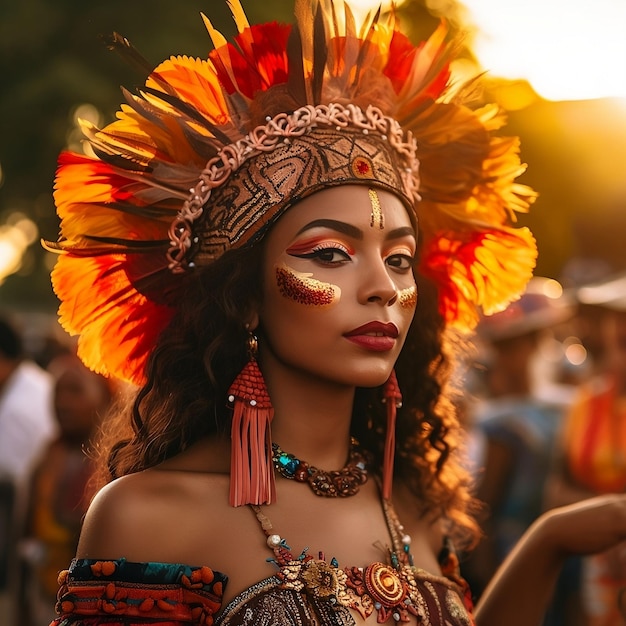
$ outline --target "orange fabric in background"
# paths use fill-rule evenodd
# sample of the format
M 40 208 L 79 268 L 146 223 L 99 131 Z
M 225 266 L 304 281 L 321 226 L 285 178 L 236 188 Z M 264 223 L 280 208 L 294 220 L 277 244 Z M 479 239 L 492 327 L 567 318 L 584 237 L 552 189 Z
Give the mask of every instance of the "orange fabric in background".
M 565 460 L 572 479 L 581 485 L 599 494 L 625 491 L 626 487 L 626 398 L 617 396 L 615 382 L 609 376 L 594 380 L 582 388 L 570 411 L 565 424 L 564 439 Z

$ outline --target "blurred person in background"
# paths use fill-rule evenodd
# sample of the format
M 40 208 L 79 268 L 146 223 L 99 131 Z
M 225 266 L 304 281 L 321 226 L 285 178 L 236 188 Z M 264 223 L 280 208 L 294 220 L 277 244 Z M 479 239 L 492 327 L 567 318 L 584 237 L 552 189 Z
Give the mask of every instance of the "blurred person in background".
M 25 502 L 27 479 L 37 459 L 49 441 L 54 437 L 56 430 L 52 409 L 52 376 L 25 355 L 22 336 L 16 323 L 8 315 L 0 314 L 0 593 L 8 591 L 12 571 L 15 521 L 20 516 L 21 504 Z
M 94 468 L 87 452 L 88 445 L 111 401 L 112 395 L 107 379 L 87 369 L 73 353 L 54 358 L 48 368 L 54 379 L 54 409 L 60 435 L 49 444 L 31 477 L 30 499 L 19 550 L 22 572 L 19 593 L 19 626 L 36 626 L 49 624 L 50 610 L 56 597 L 58 573 L 73 556 L 77 547 L 82 521 L 92 494 L 88 491 Z
M 571 317 L 571 309 L 560 299 L 546 294 L 556 281 L 536 276 L 530 283 L 523 296 L 502 312 L 483 319 L 478 330 L 483 373 L 482 384 L 471 412 L 472 426 L 482 441 L 482 458 L 475 461 L 478 467 L 476 492 L 478 499 L 486 505 L 480 519 L 484 537 L 465 567 L 473 589 L 478 596 L 514 546 L 543 511 L 543 485 L 548 475 L 554 442 L 563 411 L 560 398 L 550 399 L 541 391 L 535 375 L 542 341 L 552 328 Z
M 563 381 L 569 381 L 576 389 L 579 384 L 595 374 L 596 370 L 601 369 L 605 361 L 606 340 L 603 336 L 603 320 L 607 308 L 593 301 L 600 295 L 605 299 L 611 299 L 612 295 L 604 296 L 597 291 L 606 283 L 610 283 L 616 275 L 615 269 L 602 259 L 573 257 L 565 266 L 559 279 L 567 296 L 572 301 L 575 311 L 570 324 L 571 336 L 565 339 L 566 351 L 574 350 L 573 358 L 566 357 L 562 362 L 560 377 Z M 584 296 L 591 289 L 591 295 Z
M 546 499 L 549 506 L 554 507 L 579 501 L 596 494 L 619 493 L 626 491 L 626 273 L 577 289 L 578 301 L 584 309 L 584 321 L 588 320 L 590 310 L 596 322 L 596 332 L 590 336 L 602 338 L 601 346 L 592 345 L 594 361 L 592 375 L 580 384 L 576 398 L 564 421 L 558 443 L 556 468 L 549 481 Z M 583 623 L 589 626 L 613 626 L 624 623 L 623 610 L 619 608 L 626 592 L 626 547 L 619 546 L 607 552 L 583 559 L 581 587 L 585 619 Z

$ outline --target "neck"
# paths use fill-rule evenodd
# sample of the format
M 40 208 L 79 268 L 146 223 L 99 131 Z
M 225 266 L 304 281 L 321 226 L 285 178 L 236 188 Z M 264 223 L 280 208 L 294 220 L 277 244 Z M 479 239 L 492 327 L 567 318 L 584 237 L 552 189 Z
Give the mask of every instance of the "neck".
M 350 426 L 355 390 L 353 386 L 343 385 L 317 377 L 279 362 L 272 354 L 263 356 L 262 369 L 274 410 L 274 418 L 272 424 L 272 438 L 285 451 L 295 455 L 312 465 L 329 470 L 341 468 L 346 462 L 350 445 Z

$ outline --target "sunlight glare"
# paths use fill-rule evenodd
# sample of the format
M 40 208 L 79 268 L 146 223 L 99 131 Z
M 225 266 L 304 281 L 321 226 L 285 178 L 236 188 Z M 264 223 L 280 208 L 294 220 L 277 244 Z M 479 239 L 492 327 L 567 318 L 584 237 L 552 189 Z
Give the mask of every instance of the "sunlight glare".
M 541 97 L 550 100 L 574 100 L 610 97 L 626 98 L 626 38 L 623 33 L 626 22 L 626 0 L 596 0 L 592 3 L 587 0 L 516 0 L 504 3 L 499 0 L 462 0 L 469 13 L 469 20 L 477 29 L 474 51 L 482 67 L 495 77 L 527 80 Z

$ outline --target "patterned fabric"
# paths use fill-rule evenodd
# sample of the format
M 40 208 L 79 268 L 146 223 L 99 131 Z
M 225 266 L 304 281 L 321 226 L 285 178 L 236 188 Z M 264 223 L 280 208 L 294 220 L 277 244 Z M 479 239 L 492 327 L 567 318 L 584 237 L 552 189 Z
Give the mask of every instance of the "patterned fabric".
M 212 625 L 214 616 L 220 608 L 227 577 L 206 567 L 192 567 L 179 564 L 149 563 L 133 563 L 125 560 L 101 561 L 77 559 L 72 562 L 70 569 L 62 572 L 59 578 L 60 587 L 56 609 L 60 617 L 52 622 L 53 626 L 109 624 L 113 626 L 130 626 L 136 624 L 158 623 L 164 626 L 177 626 L 183 624 Z
M 230 248 L 261 237 L 268 227 L 280 217 L 286 209 L 315 192 L 328 187 L 343 184 L 363 184 L 384 189 L 401 195 L 412 216 L 410 196 L 400 175 L 409 165 L 385 140 L 371 133 L 365 134 L 359 129 L 344 128 L 339 133 L 334 127 L 316 129 L 299 137 L 294 136 L 271 151 L 262 153 L 254 158 L 254 167 L 241 168 L 231 175 L 227 183 L 213 191 L 211 213 L 191 231 L 199 238 L 197 245 L 192 246 L 193 262 L 204 266 Z
M 75 560 L 68 571 L 62 572 L 60 579 L 61 586 L 57 607 L 58 617 L 50 626 L 138 626 L 156 622 L 162 626 L 181 626 L 185 624 L 208 626 L 280 625 L 355 626 L 359 613 L 367 612 L 368 594 L 364 584 L 357 584 L 363 577 L 363 568 L 340 569 L 335 564 L 309 557 L 295 559 L 280 566 L 277 574 L 258 583 L 236 596 L 221 613 L 223 592 L 228 579 L 225 575 L 205 567 L 157 563 L 132 563 L 124 560 L 114 561 Z M 458 573 L 458 562 L 454 553 L 446 547 L 440 556 L 444 576 L 435 576 L 417 568 L 412 568 L 414 584 L 412 595 L 417 623 L 434 626 L 472 626 L 470 592 Z M 352 612 L 339 598 L 348 595 L 362 599 L 362 609 Z M 408 615 L 400 615 L 398 620 L 392 613 L 379 614 L 379 622 L 409 621 Z
M 333 626 L 355 626 L 358 614 L 364 619 L 376 611 L 378 623 L 407 622 L 415 618 L 419 624 L 461 626 L 473 625 L 469 595 L 462 594 L 465 586 L 453 571 L 453 579 L 433 575 L 417 568 L 399 568 L 396 575 L 390 574 L 392 568 L 379 563 L 373 564 L 366 568 L 339 568 L 336 564 L 313 558 L 303 553 L 297 559 L 290 556 L 279 563 L 279 572 L 273 577 L 261 582 L 239 595 L 229 603 L 219 621 L 220 626 L 250 626 L 254 624 L 279 624 L 287 626 L 300 626 L 304 624 L 317 624 Z M 376 600 L 375 583 L 376 571 L 382 571 L 381 584 L 390 595 L 398 592 L 399 603 L 393 608 L 387 610 Z M 457 570 L 457 563 L 451 552 L 447 552 L 446 568 Z

